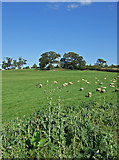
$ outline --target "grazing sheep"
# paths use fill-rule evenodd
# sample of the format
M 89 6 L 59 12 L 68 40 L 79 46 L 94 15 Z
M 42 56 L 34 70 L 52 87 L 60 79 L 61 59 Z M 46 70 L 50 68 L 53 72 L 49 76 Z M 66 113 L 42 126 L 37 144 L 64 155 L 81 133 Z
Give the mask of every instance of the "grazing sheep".
M 74 83 L 70 82 L 68 83 L 71 85 Z
M 66 87 L 68 84 L 69 83 L 65 83 Z
M 49 82 L 47 79 L 47 84 Z
M 104 79 L 106 80 L 106 76 Z
M 67 85 L 63 84 L 62 87 L 65 87 Z
M 101 88 L 97 88 L 96 91 L 101 91 Z
M 116 87 L 114 85 L 110 85 L 110 87 Z
M 98 83 L 96 82 L 95 82 L 96 84 Z
M 112 81 L 115 83 L 117 81 Z
M 99 81 L 98 79 L 97 81 Z
M 104 89 L 102 89 L 101 92 L 104 93 L 107 91 Z
M 117 88 L 116 87 L 115 92 L 119 92 L 119 88 Z
M 42 86 L 44 85 L 40 84 L 39 87 L 42 88 Z
M 82 80 L 84 80 L 83 78 Z
M 59 82 L 55 81 L 53 82 L 56 84 Z
M 98 83 L 101 85 L 104 83 L 102 82 Z
M 106 89 L 108 87 L 104 87 L 102 86 L 103 89 Z
M 88 94 L 88 97 L 91 97 L 92 95 L 92 93 L 90 91 Z
M 115 83 L 110 83 L 110 85 L 113 85 Z
M 87 84 L 90 84 L 90 82 L 87 82 Z
M 80 88 L 80 91 L 83 91 L 84 89 L 85 88 Z
M 76 82 L 81 82 L 79 80 Z

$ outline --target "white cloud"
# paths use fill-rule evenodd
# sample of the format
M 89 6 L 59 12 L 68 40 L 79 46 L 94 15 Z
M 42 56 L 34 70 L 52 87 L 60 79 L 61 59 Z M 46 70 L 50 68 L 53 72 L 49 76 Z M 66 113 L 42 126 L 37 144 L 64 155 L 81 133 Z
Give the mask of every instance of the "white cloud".
M 78 8 L 80 6 L 77 4 L 71 4 L 67 6 L 67 8 L 71 9 L 75 8 Z
M 57 10 L 61 7 L 60 6 L 57 2 L 57 4 L 49 4 L 48 7 L 52 9 Z
M 90 5 L 92 3 L 91 0 L 84 0 L 79 3 L 82 5 Z

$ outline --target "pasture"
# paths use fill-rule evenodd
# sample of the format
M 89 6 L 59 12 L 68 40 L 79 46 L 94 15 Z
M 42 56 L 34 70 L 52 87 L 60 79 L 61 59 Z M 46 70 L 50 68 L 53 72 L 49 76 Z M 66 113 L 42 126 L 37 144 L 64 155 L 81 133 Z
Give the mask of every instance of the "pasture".
M 4 124 L 8 121 L 17 117 L 22 118 L 24 115 L 29 116 L 30 114 L 35 112 L 35 110 L 41 110 L 45 109 L 50 98 L 52 98 L 52 104 L 56 104 L 58 99 L 60 98 L 65 111 L 65 106 L 78 106 L 82 103 L 84 103 L 89 104 L 87 103 L 94 101 L 98 103 L 96 104 L 104 104 L 108 102 L 111 103 L 116 104 L 117 102 L 117 92 L 114 91 L 117 87 L 117 80 L 113 79 L 117 77 L 117 73 L 110 72 L 90 71 L 70 71 L 66 70 L 62 71 L 50 71 L 28 70 L 10 70 L 8 71 L 2 71 L 2 119 Z M 106 92 L 104 93 L 99 92 L 101 91 L 96 91 L 97 88 L 101 88 L 102 87 L 106 87 Z M 71 82 L 74 84 L 68 84 L 67 86 L 63 87 L 61 86 L 65 83 L 69 83 L 67 82 Z M 92 92 L 92 97 L 88 98 L 88 92 Z M 114 83 L 114 87 L 110 87 L 110 83 Z M 41 88 L 39 88 L 39 84 L 43 84 Z M 80 90 L 83 86 L 84 90 L 80 92 Z M 53 82 L 55 81 L 59 82 L 56 84 Z M 89 84 L 84 80 L 88 80 Z M 98 83 L 102 82 L 103 84 L 101 85 Z

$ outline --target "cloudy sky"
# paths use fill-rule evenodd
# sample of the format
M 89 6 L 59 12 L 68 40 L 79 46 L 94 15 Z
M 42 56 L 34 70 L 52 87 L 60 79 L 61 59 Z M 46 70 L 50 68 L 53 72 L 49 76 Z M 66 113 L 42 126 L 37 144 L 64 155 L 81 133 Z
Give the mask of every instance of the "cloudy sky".
M 70 2 L 42 3 L 43 2 L 36 3 L 30 2 L 24 3 L 3 3 L 2 6 L 2 57 L 12 57 L 14 60 L 21 56 L 28 60 L 28 65 L 31 66 L 35 63 L 38 65 L 39 64 L 38 60 L 41 54 L 47 51 L 54 51 L 62 55 L 67 52 L 72 51 L 84 57 L 88 65 L 89 64 L 94 64 L 98 58 L 102 58 L 107 61 L 109 65 L 113 64 L 117 64 L 117 3 L 101 2 L 92 3 L 90 1 L 86 2 L 81 2 L 83 3 L 75 2 L 76 3 Z

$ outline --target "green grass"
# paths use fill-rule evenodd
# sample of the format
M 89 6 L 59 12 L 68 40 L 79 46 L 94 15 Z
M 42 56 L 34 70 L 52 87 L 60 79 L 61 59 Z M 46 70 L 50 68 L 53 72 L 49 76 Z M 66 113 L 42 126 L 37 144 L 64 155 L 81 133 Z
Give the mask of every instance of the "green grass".
M 39 110 L 40 109 L 41 110 L 46 107 L 47 101 L 48 103 L 47 99 L 52 89 L 52 96 L 54 103 L 56 102 L 60 95 L 61 97 L 63 102 L 62 102 L 64 106 L 69 106 L 78 105 L 83 102 L 88 103 L 90 102 L 88 101 L 95 101 L 99 103 L 100 104 L 102 104 L 108 101 L 108 102 L 112 102 L 114 104 L 118 103 L 117 102 L 117 94 L 118 93 L 114 92 L 117 84 L 117 81 L 115 84 L 115 88 L 110 87 L 109 84 L 113 78 L 117 77 L 117 73 L 110 72 L 90 71 L 48 71 L 26 70 L 11 70 L 9 71 L 2 71 L 2 111 L 3 123 L 11 119 L 15 119 L 17 117 L 22 118 L 24 114 L 25 115 L 27 116 L 29 115 L 35 111 L 35 109 Z M 96 88 L 100 87 L 99 82 L 103 82 L 103 86 L 107 87 L 106 89 L 106 93 L 104 93 L 96 92 Z M 62 84 L 69 81 L 73 82 L 73 85 L 69 85 L 63 88 L 62 89 Z M 43 87 L 41 88 L 36 87 L 37 82 L 43 84 Z M 88 92 L 92 92 L 92 96 L 91 98 L 87 97 L 88 93 Z M 88 80 L 91 84 L 86 84 L 82 79 Z M 97 84 L 95 84 L 96 78 L 100 80 Z M 79 88 L 83 87 L 84 91 L 81 92 Z M 52 83 L 56 80 L 58 83 L 56 84 Z M 46 80 L 49 80 L 48 85 L 47 84 Z M 77 80 L 80 80 L 80 83 L 77 82 Z M 104 80 L 104 78 L 105 77 L 108 79 Z M 61 89 L 58 88 L 61 86 Z

